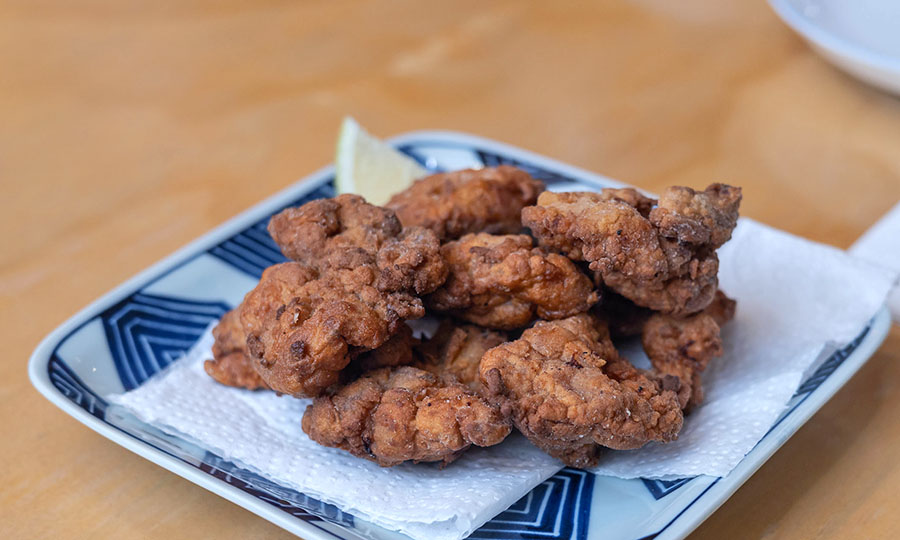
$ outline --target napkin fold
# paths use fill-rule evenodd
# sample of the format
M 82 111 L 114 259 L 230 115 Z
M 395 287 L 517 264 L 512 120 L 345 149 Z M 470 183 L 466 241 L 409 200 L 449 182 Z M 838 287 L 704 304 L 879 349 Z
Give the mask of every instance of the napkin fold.
M 883 304 L 896 275 L 829 246 L 813 243 L 747 219 L 741 219 L 732 240 L 721 249 L 720 287 L 738 301 L 736 318 L 723 329 L 724 357 L 713 361 L 704 378 L 706 401 L 688 416 L 678 441 L 625 452 L 608 452 L 595 473 L 629 478 L 640 477 L 670 478 L 697 475 L 726 476 L 771 427 L 826 346 L 846 344 L 862 332 Z M 370 522 L 420 539 L 453 540 L 467 535 L 557 471 L 562 466 L 517 435 L 497 447 L 472 450 L 443 470 L 431 465 L 407 465 L 386 469 L 341 451 L 320 446 L 310 441 L 300 429 L 300 418 L 308 401 L 223 387 L 212 381 L 202 370 L 202 360 L 210 357 L 211 337 L 207 334 L 189 354 L 161 375 L 129 393 L 110 397 L 111 401 L 132 410 L 141 420 L 191 439 L 214 452 L 272 480 L 311 495 Z M 638 364 L 647 360 L 633 343 L 623 351 Z
M 900 273 L 900 203 L 898 203 L 883 216 L 871 227 L 849 248 L 848 252 L 855 256 Z M 896 281 L 888 299 L 888 304 L 894 323 L 900 323 L 900 284 Z

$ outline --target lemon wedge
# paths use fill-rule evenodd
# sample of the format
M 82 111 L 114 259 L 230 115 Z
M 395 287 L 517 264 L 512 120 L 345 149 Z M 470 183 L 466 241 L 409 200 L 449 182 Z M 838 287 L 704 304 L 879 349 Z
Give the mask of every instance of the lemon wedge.
M 336 166 L 335 185 L 338 193 L 355 193 L 361 195 L 371 204 L 382 205 L 388 201 L 391 195 L 408 187 L 416 179 L 424 176 L 429 173 L 415 161 L 367 132 L 352 117 L 345 117 L 338 137 L 335 162 Z

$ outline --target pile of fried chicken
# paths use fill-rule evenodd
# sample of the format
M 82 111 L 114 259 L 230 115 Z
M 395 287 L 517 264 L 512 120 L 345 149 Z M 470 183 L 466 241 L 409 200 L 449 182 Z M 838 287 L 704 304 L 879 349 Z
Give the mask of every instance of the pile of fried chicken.
M 501 443 L 514 427 L 537 446 L 572 467 L 595 466 L 604 449 L 636 449 L 652 441 L 663 443 L 677 439 L 686 413 L 703 402 L 702 374 L 710 360 L 723 354 L 719 328 L 734 316 L 735 302 L 718 290 L 718 248 L 732 236 L 741 199 L 741 188 L 715 183 L 703 191 L 671 186 L 656 201 L 630 188 L 556 194 L 519 168 L 504 166 L 435 174 L 419 180 L 379 208 L 350 193 L 289 208 L 271 218 L 268 231 L 290 261 L 267 268 L 257 286 L 214 329 L 213 359 L 205 363 L 207 374 L 226 386 L 269 390 L 300 398 L 315 398 L 302 417 L 302 429 L 314 441 L 390 467 L 408 461 L 450 463 L 472 445 L 485 447 Z M 612 340 L 639 335 L 653 368 L 640 370 L 619 354 Z M 431 338 L 416 338 L 407 322 L 426 315 L 441 319 Z

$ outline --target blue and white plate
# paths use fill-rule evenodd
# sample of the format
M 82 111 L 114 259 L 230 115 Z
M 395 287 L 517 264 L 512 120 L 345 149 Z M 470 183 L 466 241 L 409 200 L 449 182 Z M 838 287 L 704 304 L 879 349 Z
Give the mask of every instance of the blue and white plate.
M 38 390 L 61 409 L 105 437 L 288 530 L 310 540 L 370 538 L 380 540 L 403 538 L 298 492 L 264 479 L 180 438 L 163 433 L 110 406 L 104 396 L 137 388 L 191 347 L 207 326 L 241 300 L 243 293 L 254 285 L 264 268 L 285 260 L 266 232 L 267 218 L 281 209 L 332 194 L 333 167 L 325 168 L 229 221 L 111 291 L 52 332 L 35 351 L 29 363 L 30 378 Z M 727 478 L 696 477 L 665 481 L 645 479 L 626 480 L 604 477 L 573 469 L 562 470 L 473 534 L 476 539 L 569 539 L 602 538 L 631 540 L 682 538 L 709 516 L 857 371 L 882 342 L 890 325 L 887 311 L 880 312 L 862 334 L 843 349 L 836 350 L 799 389 L 780 420 Z M 513 147 L 469 135 L 444 132 L 415 132 L 392 139 L 392 143 L 430 169 L 441 170 L 509 164 L 520 166 L 556 189 L 593 189 L 620 183 Z

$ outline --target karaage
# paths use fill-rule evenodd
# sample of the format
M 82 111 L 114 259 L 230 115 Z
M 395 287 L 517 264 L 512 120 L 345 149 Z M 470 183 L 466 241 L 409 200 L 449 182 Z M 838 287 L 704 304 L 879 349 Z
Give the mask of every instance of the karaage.
M 432 231 L 421 227 L 402 227 L 393 210 L 371 205 L 358 195 L 344 194 L 334 198 L 314 200 L 299 207 L 286 209 L 270 219 L 268 230 L 273 239 L 287 257 L 326 274 L 330 269 L 351 269 L 363 266 L 373 266 L 379 271 L 375 287 L 384 291 L 408 291 L 419 295 L 431 292 L 446 279 L 447 269 L 440 255 L 440 242 Z
M 429 308 L 458 317 L 485 327 L 501 329 L 512 329 L 527 326 L 536 316 L 545 319 L 559 319 L 587 311 L 599 298 L 589 278 L 568 258 L 533 246 L 531 238 L 525 235 L 495 235 L 479 233 L 466 235 L 458 240 L 445 243 L 440 250 L 450 269 L 447 282 L 426 299 Z
M 676 315 L 684 315 L 700 311 L 712 301 L 717 287 L 718 260 L 715 250 L 728 240 L 736 223 L 741 196 L 740 188 L 714 183 L 701 192 L 685 187 L 669 187 L 657 202 L 629 189 L 604 190 L 600 193 L 541 193 L 536 205 L 522 209 L 522 220 L 543 246 L 562 252 L 573 259 L 587 261 L 598 281 L 641 306 Z
M 303 266 L 298 263 L 283 263 L 266 271 L 257 287 L 246 296 L 241 307 L 241 318 L 247 337 L 247 351 L 256 362 L 254 367 L 263 379 L 273 390 L 298 397 L 313 397 L 339 381 L 341 372 L 359 352 L 378 348 L 400 330 L 405 320 L 421 317 L 425 311 L 420 299 L 406 292 L 384 292 L 375 287 L 377 276 L 374 268 L 367 265 L 352 269 L 331 269 L 319 278 L 299 283 L 294 280 L 287 282 L 282 278 L 293 268 Z
M 530 176 L 527 172 L 510 165 L 473 170 L 464 170 L 435 174 L 416 181 L 413 185 L 392 197 L 385 207 L 394 210 L 404 226 L 422 226 L 434 231 L 442 241 L 456 239 L 468 233 L 484 232 L 501 234 L 519 232 L 521 228 L 520 213 L 523 207 L 534 204 L 539 193 L 544 190 L 544 184 Z
M 462 384 L 445 381 L 426 371 L 407 366 L 395 368 L 383 368 L 366 374 L 349 384 L 316 398 L 306 410 L 302 420 L 302 429 L 313 440 L 325 446 L 339 448 L 387 467 L 409 461 L 450 463 L 471 445 L 490 446 L 500 443 L 511 431 L 509 420 L 482 398 Z
M 486 351 L 507 341 L 507 336 L 503 333 L 468 324 L 459 324 L 450 319 L 444 319 L 432 337 L 422 342 L 416 349 L 420 358 L 414 366 L 432 373 L 440 378 L 457 381 L 465 385 L 472 391 L 480 392 L 479 365 L 482 357 Z
M 703 311 L 686 317 L 680 318 L 658 313 L 650 316 L 644 325 L 642 333 L 642 344 L 654 367 L 659 373 L 678 377 L 680 382 L 678 393 L 679 402 L 682 408 L 691 408 L 701 404 L 703 397 L 701 375 L 711 359 L 721 356 L 723 351 L 720 330 L 721 325 L 733 318 L 736 304 L 734 300 L 728 298 L 721 291 L 717 291 L 714 301 Z
M 492 348 L 482 357 L 480 375 L 487 399 L 499 404 L 502 412 L 511 416 L 515 426 L 536 445 L 571 466 L 585 468 L 596 464 L 602 447 L 617 449 L 635 449 L 651 441 L 667 442 L 675 439 L 682 425 L 683 415 L 674 391 L 668 388 L 678 380 L 657 377 L 636 369 L 617 354 L 601 321 L 588 313 L 550 322 L 540 321 L 523 333 L 520 339 Z
M 212 349 L 213 359 L 204 361 L 204 370 L 216 381 L 227 386 L 246 388 L 252 390 L 269 388 L 253 367 L 253 363 L 246 351 L 246 337 L 242 326 L 240 322 L 238 310 L 234 309 L 226 313 L 212 331 L 214 342 Z
M 361 352 L 353 359 L 352 364 L 360 373 L 384 367 L 391 367 L 412 364 L 416 358 L 414 350 L 419 344 L 419 340 L 414 337 L 412 329 L 406 323 L 398 326 L 397 332 L 382 345 L 374 349 Z

